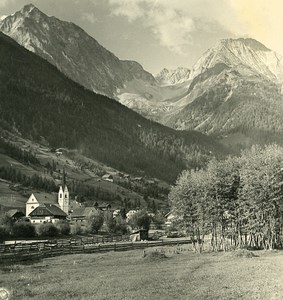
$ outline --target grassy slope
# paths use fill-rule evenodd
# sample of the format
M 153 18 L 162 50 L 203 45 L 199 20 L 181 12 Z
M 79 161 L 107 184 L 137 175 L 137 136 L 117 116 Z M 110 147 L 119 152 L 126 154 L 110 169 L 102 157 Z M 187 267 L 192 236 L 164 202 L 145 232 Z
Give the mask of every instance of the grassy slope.
M 0 153 L 0 166 L 11 166 L 28 176 L 36 174 L 49 179 L 53 179 L 43 166 L 48 162 L 52 165 L 52 161 L 56 162 L 57 172 L 53 172 L 57 176 L 62 176 L 63 167 L 68 175 L 69 183 L 73 180 L 79 180 L 94 188 L 101 188 L 102 191 L 119 195 L 123 198 L 124 196 L 133 200 L 138 199 L 143 203 L 143 197 L 136 193 L 126 189 L 114 183 L 103 181 L 97 181 L 99 177 L 88 169 L 86 167 L 82 170 L 76 159 L 84 160 L 98 166 L 100 168 L 106 172 L 115 172 L 115 170 L 100 163 L 94 160 L 88 159 L 78 154 L 72 156 L 72 159 L 64 154 L 58 157 L 55 153 L 50 152 L 50 149 L 32 141 L 10 135 L 9 140 L 15 144 L 18 148 L 30 150 L 34 153 L 40 162 L 41 166 L 30 165 L 30 166 L 25 165 L 18 161 L 4 154 Z M 27 199 L 34 190 L 28 188 L 25 195 L 9 188 L 12 183 L 0 182 L 0 206 L 9 207 L 24 207 Z M 120 203 L 111 202 L 113 207 L 120 207 Z M 93 201 L 98 201 L 101 199 L 95 199 L 94 197 Z
M 27 201 L 27 197 L 25 197 L 16 191 L 11 190 L 9 187 L 9 183 L 4 182 L 0 181 L 0 207 L 3 206 L 7 208 L 6 210 L 9 208 L 25 208 L 25 202 Z
M 0 285 L 12 291 L 15 299 L 106 299 L 282 299 L 283 293 L 283 252 L 269 253 L 260 252 L 259 257 L 249 258 L 233 257 L 229 254 L 205 254 L 199 255 L 187 251 L 180 254 L 168 254 L 171 258 L 153 261 L 142 258 L 142 251 L 137 250 L 128 252 L 85 255 L 72 255 L 63 257 L 46 259 L 42 262 L 31 265 L 13 267 L 14 274 L 9 268 L 0 271 Z

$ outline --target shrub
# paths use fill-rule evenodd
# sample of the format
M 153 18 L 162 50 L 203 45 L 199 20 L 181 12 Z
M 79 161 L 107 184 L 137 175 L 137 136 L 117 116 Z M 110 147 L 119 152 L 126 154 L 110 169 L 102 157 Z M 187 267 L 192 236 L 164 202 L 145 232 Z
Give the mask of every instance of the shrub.
M 4 241 L 5 239 L 9 238 L 10 234 L 9 233 L 9 228 L 7 226 L 1 225 L 0 228 L 0 241 Z
M 56 223 L 56 226 L 60 234 L 65 235 L 69 235 L 70 233 L 70 224 L 68 222 L 64 221 L 60 221 Z
M 97 212 L 90 214 L 87 218 L 87 231 L 91 233 L 97 233 L 100 228 L 102 227 L 104 220 L 103 214 L 101 212 L 97 211 Z
M 51 223 L 43 223 L 45 224 L 41 224 L 38 228 L 38 233 L 40 236 L 49 237 L 53 237 L 58 236 L 59 232 L 58 228 L 53 224 Z
M 80 223 L 76 223 L 72 226 L 71 227 L 71 234 L 74 235 L 78 235 L 83 233 L 83 231 L 82 227 Z
M 1 216 L 0 214 L 0 225 L 3 225 L 8 227 L 11 228 L 15 222 L 13 219 L 6 214 L 2 214 Z
M 117 233 L 124 234 L 128 233 L 128 231 L 125 219 L 121 216 L 117 216 L 115 219 L 115 232 Z
M 23 237 L 28 238 L 36 236 L 36 232 L 35 227 L 31 224 L 27 222 L 22 222 L 24 223 L 15 223 L 12 227 L 12 236 L 15 237 Z

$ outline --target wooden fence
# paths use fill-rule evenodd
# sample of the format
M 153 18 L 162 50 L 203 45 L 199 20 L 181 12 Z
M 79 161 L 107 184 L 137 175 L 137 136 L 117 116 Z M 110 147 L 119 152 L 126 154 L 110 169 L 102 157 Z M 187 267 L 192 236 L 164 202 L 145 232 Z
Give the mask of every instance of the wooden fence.
M 0 245 L 0 263 L 5 264 L 20 262 L 30 262 L 44 258 L 70 254 L 95 253 L 99 253 L 113 251 L 125 251 L 139 249 L 144 249 L 148 247 L 188 244 L 192 242 L 189 240 L 161 240 L 155 241 L 133 242 L 110 242 L 102 244 L 100 243 L 91 243 L 90 239 L 88 244 L 82 239 L 70 240 L 50 241 L 17 244 L 11 245 Z

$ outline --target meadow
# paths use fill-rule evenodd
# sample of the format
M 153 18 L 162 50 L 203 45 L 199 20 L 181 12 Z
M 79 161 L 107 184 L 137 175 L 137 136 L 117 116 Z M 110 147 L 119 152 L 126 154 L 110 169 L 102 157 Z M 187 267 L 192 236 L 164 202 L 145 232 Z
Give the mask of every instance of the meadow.
M 255 257 L 248 252 L 206 253 L 198 254 L 194 253 L 186 246 L 180 248 L 167 246 L 154 249 L 138 250 L 123 252 L 112 252 L 96 254 L 72 255 L 50 258 L 32 264 L 22 265 L 0 266 L 0 286 L 9 290 L 11 294 L 11 299 L 81 299 L 216 299 L 283 299 L 283 251 L 254 251 Z

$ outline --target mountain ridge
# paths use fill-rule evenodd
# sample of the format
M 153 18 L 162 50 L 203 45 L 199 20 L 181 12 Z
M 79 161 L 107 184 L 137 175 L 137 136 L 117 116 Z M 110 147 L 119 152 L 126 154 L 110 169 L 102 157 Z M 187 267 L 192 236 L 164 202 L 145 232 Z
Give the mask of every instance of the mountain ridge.
M 0 22 L 0 30 L 14 39 L 20 44 L 29 50 L 39 55 L 54 65 L 66 75 L 92 91 L 98 92 L 113 98 L 117 89 L 123 87 L 126 82 L 136 78 L 151 82 L 155 81 L 154 77 L 143 69 L 141 65 L 134 61 L 120 60 L 111 52 L 102 46 L 82 29 L 74 23 L 60 20 L 55 17 L 49 17 L 31 4 L 25 6 L 19 11 L 7 17 Z
M 207 50 L 194 65 L 191 71 L 185 68 L 180 68 L 170 71 L 165 69 L 154 77 L 149 73 L 143 70 L 142 66 L 135 62 L 120 60 L 77 26 L 68 24 L 66 28 L 64 22 L 52 17 L 46 17 L 48 21 L 53 20 L 60 25 L 53 28 L 57 33 L 50 43 L 55 47 L 53 55 L 58 55 L 57 62 L 53 62 L 61 71 L 65 64 L 69 67 L 70 63 L 68 59 L 73 58 L 73 62 L 77 62 L 73 69 L 65 70 L 65 74 L 73 80 L 88 88 L 87 81 L 95 81 L 97 88 L 92 88 L 117 100 L 124 105 L 150 119 L 166 125 L 178 130 L 197 130 L 209 135 L 225 135 L 229 132 L 234 132 L 238 127 L 247 132 L 255 130 L 262 130 L 270 132 L 270 136 L 281 134 L 281 106 L 283 74 L 283 60 L 281 56 L 256 40 L 249 38 L 227 39 L 220 40 L 215 46 Z M 21 17 L 18 21 L 11 16 L 0 22 L 0 28 L 11 35 L 13 31 L 9 31 L 9 23 L 14 24 L 16 29 L 20 32 L 32 34 L 31 24 L 21 27 Z M 43 14 L 36 9 L 26 6 L 19 14 L 29 23 L 39 26 L 36 21 Z M 89 65 L 98 60 L 99 69 L 94 71 L 97 76 L 87 74 Z M 78 43 L 82 40 L 84 50 L 80 56 L 76 56 Z M 44 26 L 44 22 L 40 22 L 42 33 L 39 38 L 43 41 L 47 30 Z M 59 31 L 66 29 L 62 43 L 62 49 L 58 39 Z M 94 56 L 90 57 L 91 49 L 99 49 Z M 33 36 L 34 46 L 38 46 L 36 34 Z M 84 82 L 77 80 L 78 73 L 80 78 L 87 77 Z M 72 42 L 73 38 L 76 42 L 74 47 Z M 45 58 L 43 52 L 38 54 Z M 34 10 L 34 15 L 28 17 Z M 91 42 L 93 47 L 87 47 Z M 66 48 L 69 52 L 62 52 Z M 29 34 L 25 37 L 28 41 Z M 270 120 L 274 117 L 274 121 Z
M 76 149 L 86 156 L 97 160 L 119 170 L 135 174 L 145 174 L 172 182 L 183 168 L 192 168 L 203 165 L 213 156 L 226 152 L 220 144 L 212 138 L 197 132 L 180 132 L 148 120 L 114 100 L 92 92 L 66 77 L 55 67 L 43 59 L 19 45 L 15 41 L 1 33 L 0 38 L 0 80 L 4 83 L 0 87 L 0 127 L 36 141 L 44 140 L 52 147 L 56 148 L 65 147 L 71 149 Z

